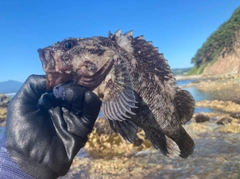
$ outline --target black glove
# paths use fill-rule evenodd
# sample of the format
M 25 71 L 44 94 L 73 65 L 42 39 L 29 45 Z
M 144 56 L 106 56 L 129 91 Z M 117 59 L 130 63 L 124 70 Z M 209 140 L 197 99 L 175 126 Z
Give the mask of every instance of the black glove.
M 54 89 L 55 96 L 51 93 L 46 93 L 46 78 L 42 76 L 31 75 L 27 80 L 11 102 L 8 109 L 5 132 L 5 146 L 10 155 L 12 160 L 16 162 L 21 169 L 35 178 L 42 178 L 46 179 L 51 178 L 56 178 L 67 173 L 72 163 L 73 158 L 77 153 L 86 143 L 88 134 L 92 131 L 93 126 L 100 110 L 101 102 L 95 94 L 78 85 L 71 83 L 64 84 L 59 86 Z M 38 99 L 42 96 L 41 100 Z

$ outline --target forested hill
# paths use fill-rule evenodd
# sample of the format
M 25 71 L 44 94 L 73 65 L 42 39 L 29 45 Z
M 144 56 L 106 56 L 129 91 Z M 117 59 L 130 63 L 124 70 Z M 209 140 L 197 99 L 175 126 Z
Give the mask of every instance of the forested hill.
M 199 50 L 197 50 L 197 52 L 194 57 L 193 57 L 191 62 L 194 64 L 194 68 L 190 71 L 190 74 L 200 74 L 204 72 L 205 71 L 206 73 L 206 68 L 208 65 L 208 68 L 214 64 L 218 61 L 220 57 L 224 58 L 225 55 L 225 57 L 233 52 L 236 45 L 236 41 L 239 39 L 240 29 L 240 7 L 238 7 L 234 12 L 230 19 L 224 23 L 212 34 L 209 37 Z

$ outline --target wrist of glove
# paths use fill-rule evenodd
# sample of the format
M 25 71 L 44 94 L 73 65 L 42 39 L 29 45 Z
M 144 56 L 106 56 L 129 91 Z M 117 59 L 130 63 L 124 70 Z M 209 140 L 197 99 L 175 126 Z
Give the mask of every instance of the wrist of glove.
M 12 100 L 9 106 L 6 124 L 5 135 L 6 139 L 5 144 L 6 148 L 9 153 L 12 160 L 16 162 L 21 169 L 35 178 L 57 178 L 58 176 L 65 175 L 69 169 L 73 159 L 77 153 L 86 143 L 88 134 L 91 132 L 95 121 L 98 115 L 101 103 L 97 96 L 91 92 L 80 86 L 72 83 L 69 83 L 57 86 L 52 93 L 46 93 L 46 81 L 44 77 L 34 75 L 29 77 L 17 94 Z

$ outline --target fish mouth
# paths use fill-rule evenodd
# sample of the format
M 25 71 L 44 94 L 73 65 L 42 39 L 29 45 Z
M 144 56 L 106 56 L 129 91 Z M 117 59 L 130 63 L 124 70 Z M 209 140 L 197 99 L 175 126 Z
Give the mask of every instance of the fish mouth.
M 73 71 L 69 65 L 68 69 L 59 69 L 60 60 L 55 57 L 57 56 L 54 56 L 54 52 L 47 48 L 43 48 L 45 49 L 38 49 L 39 56 L 42 63 L 43 70 L 45 71 L 46 75 L 47 82 L 46 85 L 48 91 L 51 91 L 56 85 L 70 81 L 74 81 L 73 82 L 81 85 L 91 90 L 95 89 L 103 81 L 106 76 L 110 71 L 114 63 L 114 60 L 109 60 L 97 71 L 92 75 L 86 74 L 84 74 L 84 68 L 86 68 L 85 64 L 81 65 L 75 72 L 75 70 Z
M 54 72 L 56 71 L 55 66 L 56 66 L 55 61 L 52 55 L 50 50 L 42 49 L 38 49 L 37 51 L 39 55 L 40 60 L 42 63 L 43 70 L 46 72 Z
M 63 73 L 59 71 L 56 70 L 56 63 L 53 56 L 52 57 L 52 52 L 48 49 L 39 49 L 37 50 L 39 54 L 40 60 L 42 63 L 43 70 L 44 70 L 46 74 L 46 78 L 47 80 L 46 85 L 47 91 L 52 91 L 53 87 L 61 83 L 66 83 L 64 82 L 70 81 L 72 80 L 72 76 L 71 74 Z
M 47 81 L 46 83 L 47 91 L 52 91 L 52 90 L 54 87 L 55 86 L 61 83 L 65 83 L 72 80 L 72 75 L 63 73 L 64 74 L 58 73 L 54 72 L 56 73 L 46 73 L 46 77 Z

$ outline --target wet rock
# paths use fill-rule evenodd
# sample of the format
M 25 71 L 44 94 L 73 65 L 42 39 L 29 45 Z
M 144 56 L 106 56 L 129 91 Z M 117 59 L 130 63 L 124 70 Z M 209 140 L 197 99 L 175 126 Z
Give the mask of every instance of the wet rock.
M 9 96 L 2 94 L 0 94 L 0 107 L 4 108 L 8 107 L 8 105 L 11 99 Z
M 6 117 L 7 113 L 7 107 L 9 103 L 11 98 L 9 96 L 2 94 L 0 94 L 0 126 L 4 126 L 5 124 Z
M 206 91 L 224 90 L 234 88 L 239 88 L 240 85 L 239 82 L 240 77 L 238 76 L 233 76 L 235 77 L 229 76 L 218 76 L 212 77 L 202 76 L 202 77 L 195 81 L 184 86 L 185 87 L 196 87 L 201 90 Z
M 210 118 L 208 116 L 201 114 L 197 114 L 195 117 L 195 121 L 198 123 L 209 121 L 210 121 Z
M 143 131 L 141 129 L 137 134 L 136 141 L 132 144 L 130 144 L 125 141 L 116 133 L 111 129 L 109 123 L 106 119 L 102 118 L 98 118 L 94 126 L 94 128 L 92 132 L 89 136 L 88 142 L 86 143 L 85 148 L 87 150 L 91 157 L 96 158 L 111 158 L 115 156 L 129 156 L 136 152 L 144 149 L 151 148 L 152 146 L 151 142 L 145 139 L 145 135 Z
M 149 165 L 149 157 L 128 157 L 130 158 L 122 157 L 116 157 L 111 159 L 106 160 L 102 159 L 94 159 L 92 160 L 88 158 L 80 158 L 82 159 L 75 158 L 72 165 L 70 170 L 66 176 L 62 177 L 63 178 L 84 178 L 113 179 L 111 178 L 118 179 L 124 179 L 131 178 L 135 179 L 146 178 L 155 178 L 153 177 L 148 177 L 159 172 L 164 169 L 166 170 L 174 167 L 171 165 L 166 166 L 161 164 L 156 163 L 152 164 L 150 163 Z
M 96 133 L 99 135 L 111 135 L 115 133 L 110 126 L 110 125 L 107 119 L 103 118 L 99 118 L 99 120 L 98 118 L 94 126 L 96 130 Z
M 232 119 L 230 118 L 225 118 L 227 117 L 223 118 L 222 118 L 216 122 L 218 125 L 224 125 L 232 122 Z
M 211 108 L 216 109 L 227 112 L 239 112 L 240 108 L 240 105 L 235 103 L 231 101 L 214 100 L 213 101 L 207 100 L 204 100 L 196 102 L 196 106 L 201 107 L 207 107 Z
M 234 118 L 240 119 L 240 112 L 234 112 L 236 113 L 231 113 L 230 116 Z
M 231 101 L 235 103 L 240 105 L 240 98 L 236 98 L 238 99 L 231 99 Z
M 7 113 L 7 108 L 4 108 L 0 107 L 0 126 L 5 126 L 5 122 Z
M 221 127 L 219 131 L 221 132 L 235 134 L 240 134 L 240 125 L 239 121 L 234 120 L 233 119 L 231 123 L 226 123 L 222 128 Z
M 133 146 L 140 146 L 143 142 L 143 140 L 139 138 L 136 138 L 133 144 L 135 145 Z

